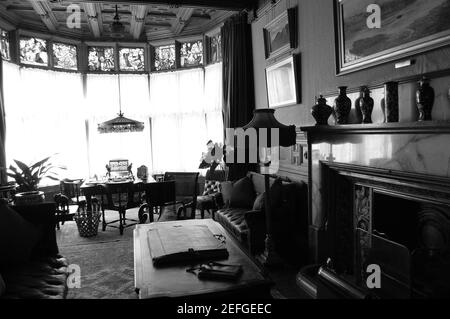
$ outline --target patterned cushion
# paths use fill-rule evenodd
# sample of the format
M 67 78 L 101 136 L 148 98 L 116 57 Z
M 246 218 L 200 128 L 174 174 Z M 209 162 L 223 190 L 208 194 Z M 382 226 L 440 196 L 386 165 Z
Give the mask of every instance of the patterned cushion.
M 216 181 L 212 181 L 206 180 L 205 183 L 203 195 L 204 196 L 220 192 L 220 182 Z

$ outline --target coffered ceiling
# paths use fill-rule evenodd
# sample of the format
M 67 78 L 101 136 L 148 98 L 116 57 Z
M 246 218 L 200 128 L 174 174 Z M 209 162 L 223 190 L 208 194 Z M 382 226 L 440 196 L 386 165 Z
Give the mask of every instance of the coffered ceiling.
M 246 8 L 253 9 L 255 1 L 251 0 L 238 1 L 212 0 L 205 1 L 197 0 L 160 1 L 100 1 L 92 0 L 88 1 L 42 0 L 0 0 L 0 17 L 18 27 L 35 31 L 87 40 L 106 40 L 111 38 L 111 27 L 115 14 L 115 6 L 117 5 L 121 23 L 125 26 L 124 39 L 130 41 L 143 40 L 154 41 L 167 38 L 188 36 L 205 32 L 214 27 L 238 11 Z M 79 28 L 70 28 L 67 23 L 68 18 L 72 12 L 68 8 L 80 9 L 80 23 Z

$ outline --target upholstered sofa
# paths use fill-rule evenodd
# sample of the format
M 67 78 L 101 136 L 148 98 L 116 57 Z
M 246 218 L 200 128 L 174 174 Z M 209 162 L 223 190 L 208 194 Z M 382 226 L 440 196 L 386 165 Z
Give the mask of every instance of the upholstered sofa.
M 17 243 L 19 236 L 24 236 L 23 231 L 24 227 L 35 236 L 36 242 L 30 250 L 29 258 L 18 263 L 8 265 L 8 262 L 18 257 L 15 252 L 6 252 L 7 257 L 3 256 L 4 259 L 0 261 L 0 299 L 62 299 L 66 297 L 67 290 L 68 265 L 66 260 L 58 254 L 58 248 L 56 240 L 55 227 L 55 204 L 48 203 L 30 206 L 18 206 L 13 208 L 2 206 L 1 213 L 9 215 L 8 220 L 13 224 L 21 224 L 20 228 L 22 232 L 13 235 L 9 244 L 10 249 L 26 249 L 26 243 Z M 4 254 L 8 246 L 2 245 L 0 248 Z M 0 234 L 0 239 L 5 240 L 4 234 Z
M 273 233 L 276 249 L 281 255 L 295 262 L 301 257 L 303 250 L 306 258 L 308 217 L 307 216 L 307 185 L 301 182 L 293 182 L 286 179 L 282 179 L 280 197 L 276 206 L 272 208 L 272 220 Z M 223 182 L 221 186 L 222 196 L 217 204 L 222 207 L 213 215 L 214 220 L 218 222 L 232 234 L 245 246 L 249 249 L 252 254 L 257 254 L 262 252 L 265 246 L 266 228 L 264 209 L 260 210 L 255 210 L 249 207 L 238 207 L 226 202 L 224 192 L 225 186 Z M 264 176 L 251 171 L 247 176 L 251 181 L 253 187 L 255 200 L 265 192 Z M 272 186 L 276 179 L 275 177 L 270 177 L 270 183 Z

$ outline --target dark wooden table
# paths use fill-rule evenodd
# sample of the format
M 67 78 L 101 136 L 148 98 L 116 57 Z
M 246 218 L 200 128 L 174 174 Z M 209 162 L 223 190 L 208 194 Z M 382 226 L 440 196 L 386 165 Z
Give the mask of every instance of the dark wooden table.
M 260 266 L 220 224 L 212 220 L 190 220 L 137 225 L 134 231 L 134 261 L 135 287 L 140 299 L 177 298 L 228 298 L 270 298 L 270 290 L 272 282 L 267 279 Z M 218 262 L 243 266 L 243 273 L 240 279 L 236 282 L 201 280 L 195 275 L 185 271 L 190 267 L 198 264 L 184 264 L 155 268 L 152 263 L 147 234 L 149 229 L 153 228 L 174 226 L 174 236 L 176 236 L 177 225 L 194 225 L 207 225 L 213 234 L 219 234 L 225 236 L 229 257 Z

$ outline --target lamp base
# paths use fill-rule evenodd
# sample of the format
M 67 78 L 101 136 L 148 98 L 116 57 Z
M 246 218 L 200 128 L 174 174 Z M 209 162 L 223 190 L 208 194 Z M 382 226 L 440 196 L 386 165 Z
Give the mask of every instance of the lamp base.
M 267 234 L 266 236 L 265 243 L 265 250 L 261 255 L 257 256 L 256 257 L 256 258 L 262 265 L 266 267 L 271 268 L 279 267 L 283 265 L 283 261 L 276 252 L 274 246 L 273 239 L 272 241 L 271 235 Z

